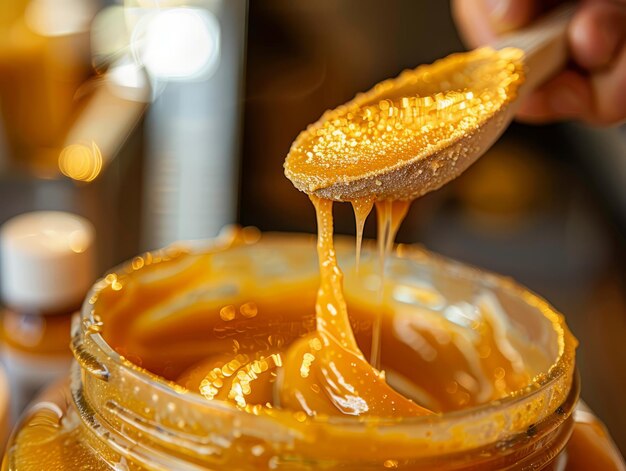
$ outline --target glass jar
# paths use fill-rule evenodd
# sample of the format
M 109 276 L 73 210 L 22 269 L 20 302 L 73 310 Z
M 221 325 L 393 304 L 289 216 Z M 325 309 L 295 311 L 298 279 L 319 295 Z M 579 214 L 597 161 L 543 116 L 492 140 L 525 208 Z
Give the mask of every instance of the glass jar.
M 256 415 L 220 401 L 209 401 L 132 363 L 110 347 L 101 334 L 113 305 L 102 306 L 99 294 L 104 290 L 120 291 L 116 302 L 124 302 L 126 280 L 139 277 L 157 290 L 170 279 L 199 275 L 207 253 L 211 253 L 211 263 L 224 271 L 223 281 L 205 286 L 216 298 L 250 288 L 237 283 L 245 275 L 257 280 L 259 290 L 270 284 L 282 294 L 294 286 L 315 292 L 317 268 L 314 240 L 309 236 L 275 234 L 245 237 L 236 242 L 219 240 L 206 247 L 189 251 L 171 248 L 145 255 L 116 270 L 95 285 L 73 325 L 72 347 L 76 360 L 69 381 L 48 391 L 28 412 L 14 432 L 2 465 L 4 470 L 109 469 L 217 470 L 224 469 L 366 469 L 457 470 L 490 469 L 534 470 L 625 469 L 622 458 L 598 420 L 590 412 L 577 410 L 580 388 L 575 369 L 576 341 L 567 329 L 562 316 L 540 298 L 510 280 L 446 260 L 417 247 L 400 245 L 387 263 L 386 276 L 395 303 L 415 312 L 435 312 L 462 327 L 459 311 L 488 298 L 496 301 L 508 329 L 520 332 L 550 361 L 550 366 L 537 374 L 528 387 L 500 400 L 458 411 L 417 418 L 393 419 L 341 417 L 312 418 L 296 414 Z M 345 293 L 372 293 L 371 280 L 346 269 Z M 354 261 L 352 240 L 336 241 L 340 266 L 347 267 Z M 375 257 L 376 250 L 366 247 L 362 259 Z M 178 307 L 197 302 L 197 297 L 187 296 Z M 425 287 L 437 296 L 423 296 Z

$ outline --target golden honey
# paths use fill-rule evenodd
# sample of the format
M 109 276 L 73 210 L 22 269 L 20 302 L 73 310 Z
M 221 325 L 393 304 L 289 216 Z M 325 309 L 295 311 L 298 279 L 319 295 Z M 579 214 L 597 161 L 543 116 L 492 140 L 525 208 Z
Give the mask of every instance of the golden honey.
M 382 82 L 369 91 L 356 96 L 353 100 L 338 108 L 327 112 L 298 136 L 292 145 L 284 165 L 285 173 L 297 188 L 308 193 L 340 183 L 346 183 L 383 174 L 445 148 L 478 129 L 515 98 L 524 78 L 523 51 L 513 48 L 495 50 L 487 47 L 461 54 L 455 54 L 434 63 L 403 72 L 399 77 Z

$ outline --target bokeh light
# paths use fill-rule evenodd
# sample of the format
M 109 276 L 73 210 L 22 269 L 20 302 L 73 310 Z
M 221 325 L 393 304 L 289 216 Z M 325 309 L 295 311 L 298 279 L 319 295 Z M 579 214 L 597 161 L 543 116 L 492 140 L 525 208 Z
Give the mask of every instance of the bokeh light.
M 74 180 L 86 182 L 90 182 L 97 178 L 102 168 L 103 162 L 101 151 L 95 142 L 90 145 L 80 144 L 72 144 L 65 147 L 61 152 L 59 158 L 59 169 L 65 175 Z
M 97 4 L 91 0 L 32 0 L 28 5 L 25 12 L 25 19 L 26 23 L 31 30 L 43 36 L 62 36 L 87 31 L 93 18 L 97 11 Z
M 219 25 L 216 19 L 209 11 L 190 8 L 172 8 L 145 15 L 137 24 L 133 30 L 131 41 L 131 47 L 137 60 L 144 65 L 151 75 L 158 78 L 177 79 L 205 78 L 214 72 L 219 62 L 220 38 L 220 32 Z

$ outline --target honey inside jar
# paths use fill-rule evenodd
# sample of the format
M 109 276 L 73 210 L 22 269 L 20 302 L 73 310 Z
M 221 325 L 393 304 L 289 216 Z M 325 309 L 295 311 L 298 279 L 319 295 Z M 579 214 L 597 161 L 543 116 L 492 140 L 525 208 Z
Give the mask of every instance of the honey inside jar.
M 409 272 L 406 283 L 398 283 L 397 274 L 385 281 L 389 295 L 381 305 L 377 251 L 367 249 L 358 274 L 351 269 L 345 281 L 345 300 L 350 324 L 344 327 L 357 343 L 353 351 L 348 344 L 328 345 L 319 337 L 315 309 L 319 281 L 314 252 L 302 250 L 302 244 L 282 238 L 260 252 L 246 245 L 212 253 L 180 256 L 151 266 L 148 261 L 134 262 L 141 269 L 108 277 L 105 288 L 98 294 L 94 315 L 102 320 L 101 333 L 108 344 L 129 361 L 150 372 L 213 400 L 222 400 L 255 414 L 301 414 L 309 405 L 319 416 L 345 413 L 365 404 L 377 415 L 385 416 L 448 412 L 486 403 L 524 388 L 555 360 L 506 323 L 499 300 L 484 293 L 476 297 L 476 304 L 455 303 L 424 280 L 416 286 Z M 378 316 L 381 320 L 381 348 L 380 371 L 357 365 L 371 355 L 372 327 Z M 328 397 L 342 388 L 361 394 L 341 412 Z M 314 363 L 290 360 L 290 355 L 319 361 L 316 352 L 331 348 L 331 356 L 316 371 Z M 349 266 L 354 256 L 352 245 L 341 240 L 339 258 Z M 265 257 L 268 266 L 261 270 L 255 265 Z M 374 379 L 358 375 L 381 371 Z M 324 390 L 332 382 L 337 389 Z M 302 353 L 301 344 L 312 350 Z M 356 367 L 357 376 L 349 376 Z

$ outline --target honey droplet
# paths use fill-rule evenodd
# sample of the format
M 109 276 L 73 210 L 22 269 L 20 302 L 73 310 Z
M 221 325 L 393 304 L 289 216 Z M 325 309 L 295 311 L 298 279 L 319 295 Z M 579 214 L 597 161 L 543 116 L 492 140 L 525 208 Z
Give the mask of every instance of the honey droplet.
M 243 317 L 248 318 L 252 318 L 256 316 L 258 312 L 258 310 L 257 305 L 253 302 L 249 302 L 240 306 L 240 312 Z
M 236 315 L 236 310 L 235 306 L 231 305 L 227 305 L 222 308 L 221 309 L 219 314 L 221 319 L 224 321 L 230 321 L 234 319 Z

